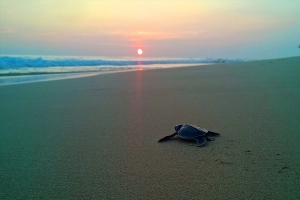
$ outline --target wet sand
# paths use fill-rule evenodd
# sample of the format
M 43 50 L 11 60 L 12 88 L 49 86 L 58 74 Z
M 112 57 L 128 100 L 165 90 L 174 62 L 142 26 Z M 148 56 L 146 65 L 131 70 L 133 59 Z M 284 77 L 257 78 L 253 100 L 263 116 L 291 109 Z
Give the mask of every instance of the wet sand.
M 300 193 L 300 107 L 300 57 L 240 63 L 167 69 L 149 70 L 119 73 L 64 80 L 13 85 L 0 86 L 0 131 L 0 175 L 1 179 L 0 199 L 195 199 L 300 199 Z M 215 141 L 209 142 L 203 147 L 197 147 L 194 141 L 184 141 L 176 137 L 164 143 L 156 143 L 159 139 L 174 132 L 174 126 L 179 123 L 186 123 L 198 125 L 221 134 Z

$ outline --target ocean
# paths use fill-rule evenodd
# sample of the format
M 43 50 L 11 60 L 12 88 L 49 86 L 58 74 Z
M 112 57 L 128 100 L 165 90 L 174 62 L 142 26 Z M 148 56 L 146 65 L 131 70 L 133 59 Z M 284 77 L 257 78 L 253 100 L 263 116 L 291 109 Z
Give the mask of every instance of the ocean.
M 233 62 L 242 61 L 241 59 L 229 60 L 230 59 L 197 58 L 156 58 L 134 57 L 118 57 L 72 56 L 36 56 L 4 55 L 0 57 L 0 85 L 15 84 L 42 81 L 63 79 L 70 78 L 75 78 L 100 74 L 105 73 L 109 73 L 120 72 L 126 70 L 139 70 L 159 68 L 180 67 L 195 65 Z

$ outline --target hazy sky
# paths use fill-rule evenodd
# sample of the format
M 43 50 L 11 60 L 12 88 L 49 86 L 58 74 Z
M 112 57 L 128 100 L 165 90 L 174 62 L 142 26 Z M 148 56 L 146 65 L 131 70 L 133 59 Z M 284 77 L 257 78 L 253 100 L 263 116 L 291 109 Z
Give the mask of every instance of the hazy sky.
M 55 55 L 82 55 L 105 56 L 136 56 L 137 48 L 143 48 L 145 57 L 178 57 L 201 58 L 207 57 L 216 58 L 250 58 L 257 59 L 296 56 L 300 56 L 300 48 L 296 47 L 300 44 L 300 0 L 294 0 L 150 0 L 7 0 L 0 0 L 0 54 Z

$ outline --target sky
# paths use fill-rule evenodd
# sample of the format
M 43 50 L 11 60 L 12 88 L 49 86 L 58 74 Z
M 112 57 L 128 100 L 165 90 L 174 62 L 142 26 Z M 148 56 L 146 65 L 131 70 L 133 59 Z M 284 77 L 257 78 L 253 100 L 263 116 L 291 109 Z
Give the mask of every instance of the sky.
M 143 57 L 170 57 L 193 58 L 264 59 L 296 56 L 300 55 L 300 11 L 300 5 L 299 0 L 8 0 L 7 0 L 0 0 L 0 55 L 59 55 L 92 56 L 131 57 L 137 56 L 137 49 L 140 48 L 144 50 Z

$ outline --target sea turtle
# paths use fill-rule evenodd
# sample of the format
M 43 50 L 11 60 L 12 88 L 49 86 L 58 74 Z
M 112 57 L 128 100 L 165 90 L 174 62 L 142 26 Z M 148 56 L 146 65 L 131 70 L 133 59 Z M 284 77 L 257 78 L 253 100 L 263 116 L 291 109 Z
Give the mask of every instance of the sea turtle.
M 175 131 L 177 131 L 173 134 L 168 136 L 166 136 L 158 141 L 158 142 L 162 142 L 168 140 L 173 137 L 177 135 L 181 138 L 183 139 L 192 140 L 196 140 L 197 142 L 197 146 L 199 147 L 203 146 L 206 142 L 207 141 L 211 141 L 215 139 L 208 137 L 211 136 L 219 136 L 220 134 L 195 126 L 187 124 L 183 125 L 181 124 L 179 124 L 175 126 Z

